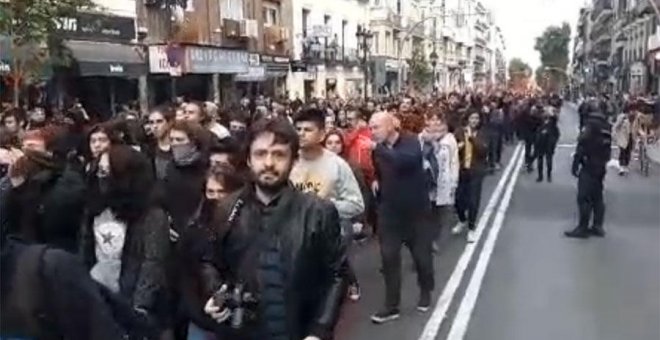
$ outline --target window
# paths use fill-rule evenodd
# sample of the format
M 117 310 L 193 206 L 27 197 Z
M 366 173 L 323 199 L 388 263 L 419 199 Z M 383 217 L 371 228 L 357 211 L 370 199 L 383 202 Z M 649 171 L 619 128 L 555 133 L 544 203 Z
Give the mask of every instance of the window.
M 266 27 L 270 26 L 279 25 L 280 20 L 279 19 L 279 6 L 277 3 L 269 1 L 263 1 L 262 16 L 263 22 Z
M 374 32 L 373 35 L 374 52 L 376 55 L 380 55 L 379 32 Z
M 307 32 L 308 20 L 310 12 L 308 9 L 302 9 L 302 27 L 303 37 L 306 38 L 307 36 Z
M 391 34 L 390 32 L 386 32 L 385 35 L 385 48 L 384 53 L 385 55 L 389 55 L 390 53 L 390 46 Z
M 342 20 L 341 38 L 341 42 L 342 58 L 345 57 L 345 33 L 347 24 L 348 24 L 346 20 Z
M 236 20 L 243 20 L 243 0 L 220 0 L 220 13 L 222 18 Z

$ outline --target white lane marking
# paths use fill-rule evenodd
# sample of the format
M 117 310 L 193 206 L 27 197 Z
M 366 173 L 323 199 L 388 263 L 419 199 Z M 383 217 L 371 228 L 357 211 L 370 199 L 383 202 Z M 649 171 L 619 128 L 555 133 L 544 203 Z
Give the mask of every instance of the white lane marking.
M 576 148 L 577 144 L 578 143 L 569 143 L 567 144 L 559 144 L 558 143 L 557 148 Z M 612 145 L 611 148 L 613 149 L 617 149 L 618 147 L 616 145 Z
M 449 307 L 458 288 L 481 236 L 483 230 L 487 224 L 494 209 L 497 204 L 511 172 L 516 163 L 523 159 L 522 145 L 520 142 L 515 149 L 514 153 L 491 196 L 487 205 L 479 219 L 476 231 L 477 242 L 467 244 L 441 294 L 437 301 L 432 314 L 426 324 L 418 340 L 431 340 L 435 339 Z
M 515 168 L 515 169 L 498 209 L 491 228 L 483 247 L 467 288 L 452 324 L 447 340 L 463 340 L 465 336 L 471 316 L 477 301 L 486 271 L 507 211 L 512 198 L 512 194 L 514 190 L 523 162 L 521 158 Z

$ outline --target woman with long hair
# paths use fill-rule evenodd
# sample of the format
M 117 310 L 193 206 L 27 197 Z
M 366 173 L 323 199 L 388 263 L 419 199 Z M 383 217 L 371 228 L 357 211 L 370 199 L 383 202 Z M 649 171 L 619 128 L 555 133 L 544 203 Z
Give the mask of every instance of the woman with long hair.
M 202 275 L 201 269 L 198 265 L 202 260 L 204 248 L 213 243 L 215 235 L 213 224 L 216 210 L 221 201 L 231 194 L 237 191 L 243 186 L 244 182 L 232 166 L 223 164 L 212 168 L 207 172 L 204 193 L 204 200 L 196 217 L 196 221 L 181 238 L 178 249 L 182 250 L 178 257 L 182 264 L 182 271 L 180 287 L 180 293 L 185 317 L 190 320 L 187 329 L 187 340 L 201 340 L 216 339 L 214 333 L 217 329 L 217 323 L 202 311 L 204 303 L 207 297 L 205 287 L 199 279 Z
M 166 213 L 151 200 L 154 181 L 149 162 L 145 156 L 128 146 L 116 144 L 101 154 L 95 173 L 88 180 L 88 197 L 86 207 L 86 217 L 83 222 L 80 241 L 81 253 L 93 279 L 97 281 L 108 299 L 113 302 L 116 312 L 129 324 L 136 336 L 145 337 L 158 337 L 166 327 L 168 309 L 166 295 L 166 261 L 169 251 L 169 223 Z

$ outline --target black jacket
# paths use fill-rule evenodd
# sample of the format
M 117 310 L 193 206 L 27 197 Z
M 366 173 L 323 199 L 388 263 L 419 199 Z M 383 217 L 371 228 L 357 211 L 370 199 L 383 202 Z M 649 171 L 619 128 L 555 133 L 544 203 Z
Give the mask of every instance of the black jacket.
M 78 228 L 81 222 L 85 195 L 85 184 L 80 174 L 67 167 L 62 169 L 55 168 L 42 170 L 30 178 L 22 185 L 16 188 L 7 188 L 0 219 L 6 232 L 18 235 L 31 242 L 43 243 L 72 252 L 76 252 Z
M 65 251 L 48 247 L 42 244 L 29 244 L 20 240 L 8 239 L 2 245 L 0 260 L 2 271 L 0 289 L 2 316 L 0 320 L 0 336 L 4 338 L 19 338 L 85 340 L 89 339 L 108 340 L 122 340 L 127 331 L 116 322 L 113 314 L 78 257 Z
M 285 274 L 284 299 L 288 332 L 292 339 L 302 339 L 310 334 L 325 339 L 332 339 L 346 290 L 345 271 L 346 253 L 340 232 L 340 222 L 338 212 L 332 203 L 298 191 L 288 185 L 272 203 L 265 207 L 257 198 L 251 185 L 226 199 L 220 208 L 216 242 L 203 261 L 203 275 L 209 296 L 224 282 L 236 281 L 251 282 L 252 274 L 249 263 L 254 255 L 254 249 L 248 246 L 265 230 L 278 230 L 271 233 L 279 240 Z
M 126 302 L 135 308 L 146 311 L 155 321 L 161 321 L 167 312 L 167 300 L 165 296 L 167 287 L 166 274 L 166 261 L 170 248 L 168 219 L 164 211 L 159 208 L 151 208 L 145 212 L 143 216 L 134 223 L 127 225 L 121 261 L 121 272 L 119 280 L 120 294 Z M 81 230 L 81 252 L 85 263 L 90 270 L 96 262 L 93 222 L 94 217 L 90 216 L 85 222 Z
M 476 174 L 483 174 L 485 171 L 488 150 L 488 146 L 486 133 L 480 129 L 476 131 L 476 136 L 471 137 L 470 136 L 473 148 L 473 152 L 470 169 Z M 466 131 L 464 127 L 455 133 L 456 140 L 459 145 L 459 162 L 461 171 L 465 168 L 465 151 Z
M 536 138 L 535 149 L 537 153 L 553 153 L 557 143 L 560 136 L 560 132 L 557 123 L 557 117 L 553 116 L 545 119 L 537 132 Z
M 572 167 L 572 173 L 576 176 L 583 171 L 594 177 L 602 179 L 605 175 L 607 162 L 610 160 L 612 139 L 611 134 L 611 126 L 608 122 L 606 117 L 601 114 L 590 114 L 580 134 L 573 160 Z
M 419 139 L 414 135 L 406 135 L 402 134 L 391 147 L 379 143 L 373 153 L 373 157 L 376 174 L 379 185 L 378 201 L 379 211 L 385 214 L 394 214 L 398 213 L 413 214 L 424 212 L 430 208 L 429 196 L 421 193 L 428 193 L 425 171 L 423 167 L 423 154 Z

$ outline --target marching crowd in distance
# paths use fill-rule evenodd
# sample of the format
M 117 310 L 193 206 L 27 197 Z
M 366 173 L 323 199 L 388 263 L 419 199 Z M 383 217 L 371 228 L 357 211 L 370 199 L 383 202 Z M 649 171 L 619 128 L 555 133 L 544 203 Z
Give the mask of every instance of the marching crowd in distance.
M 537 168 L 539 181 L 552 181 L 553 157 L 559 136 L 557 121 L 562 102 L 559 96 L 501 93 L 453 93 L 431 96 L 402 96 L 376 100 L 315 100 L 308 103 L 260 97 L 222 111 L 213 103 L 181 100 L 154 108 L 144 117 L 129 109 L 107 121 L 97 121 L 79 103 L 64 111 L 40 108 L 7 108 L 2 114 L 0 134 L 0 190 L 2 245 L 2 337 L 88 339 L 331 339 L 344 300 L 359 301 L 361 293 L 358 277 L 349 262 L 355 243 L 378 239 L 385 290 L 383 308 L 372 315 L 372 322 L 383 323 L 400 318 L 401 288 L 401 249 L 404 244 L 411 250 L 419 285 L 418 311 L 428 311 L 434 286 L 433 261 L 441 232 L 464 233 L 467 242 L 474 242 L 484 176 L 500 171 L 504 148 L 517 140 L 524 141 L 527 171 Z M 632 130 L 623 118 L 617 121 L 616 131 Z

